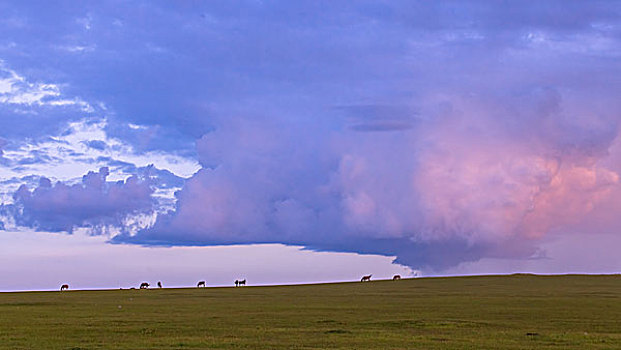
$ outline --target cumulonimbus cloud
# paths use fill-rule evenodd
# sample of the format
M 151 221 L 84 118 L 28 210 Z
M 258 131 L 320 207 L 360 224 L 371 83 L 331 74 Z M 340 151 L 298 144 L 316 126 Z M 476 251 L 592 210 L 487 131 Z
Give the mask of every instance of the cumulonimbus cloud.
M 618 133 L 618 121 L 613 114 L 587 115 L 589 107 L 570 106 L 556 90 L 538 89 L 500 100 L 456 96 L 437 102 L 430 102 L 422 108 L 424 112 L 414 128 L 358 132 L 354 129 L 330 130 L 283 121 L 230 120 L 198 141 L 198 151 L 203 168 L 189 180 L 177 196 L 176 210 L 158 218 L 154 226 L 132 235 L 118 235 L 115 240 L 145 244 L 227 244 L 273 242 L 304 245 L 313 249 L 350 251 L 396 255 L 399 262 L 418 268 L 423 267 L 439 269 L 484 257 L 528 257 L 537 254 L 537 240 L 551 232 L 579 225 L 619 188 L 618 169 L 605 164 Z M 515 127 L 524 121 L 530 127 Z

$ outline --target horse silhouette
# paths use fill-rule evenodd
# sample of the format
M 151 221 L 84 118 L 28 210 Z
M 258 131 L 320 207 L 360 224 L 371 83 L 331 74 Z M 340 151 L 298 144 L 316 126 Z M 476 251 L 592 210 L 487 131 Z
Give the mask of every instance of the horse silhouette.
M 197 288 L 204 287 L 206 287 L 206 285 L 205 281 L 199 281 L 197 285 Z
M 370 281 L 371 281 L 372 274 L 368 275 L 366 275 L 361 278 L 361 282 Z
M 145 282 L 143 282 L 142 284 L 141 282 L 140 289 L 149 289 L 147 288 L 151 285 L 149 283 Z
M 400 280 L 401 278 L 401 276 L 399 275 L 394 275 L 393 277 L 393 281 Z
M 162 288 L 162 284 L 161 281 L 158 281 L 157 284 L 158 288 Z
M 60 291 L 67 290 L 69 289 L 69 285 L 67 284 L 63 284 L 60 289 Z

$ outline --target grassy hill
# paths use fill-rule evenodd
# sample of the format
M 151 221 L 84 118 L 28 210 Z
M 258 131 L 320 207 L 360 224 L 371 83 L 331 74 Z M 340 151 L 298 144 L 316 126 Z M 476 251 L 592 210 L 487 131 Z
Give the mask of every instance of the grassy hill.
M 496 276 L 436 278 L 294 286 L 183 289 L 0 293 L 0 348 L 15 349 L 173 349 L 198 348 L 231 349 L 321 349 L 325 348 L 370 349 L 621 349 L 621 276 L 547 276 L 514 275 Z

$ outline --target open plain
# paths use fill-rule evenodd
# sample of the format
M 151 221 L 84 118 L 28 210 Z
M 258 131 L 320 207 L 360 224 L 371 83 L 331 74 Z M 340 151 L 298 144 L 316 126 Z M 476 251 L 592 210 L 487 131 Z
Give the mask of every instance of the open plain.
M 212 288 L 0 293 L 0 348 L 13 349 L 182 349 L 189 348 L 238 349 L 576 349 L 621 349 L 621 275 L 588 276 L 578 275 L 553 276 L 511 275 L 492 276 L 405 279 L 400 281 L 382 281 L 291 286 Z

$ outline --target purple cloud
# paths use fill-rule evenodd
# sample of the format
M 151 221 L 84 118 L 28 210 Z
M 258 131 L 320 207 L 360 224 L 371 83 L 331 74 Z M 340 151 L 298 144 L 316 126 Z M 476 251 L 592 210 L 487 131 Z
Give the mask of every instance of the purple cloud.
M 152 195 L 154 190 L 148 178 L 140 178 L 133 176 L 124 181 L 112 182 L 105 181 L 108 174 L 108 168 L 103 167 L 97 172 L 90 172 L 83 176 L 82 183 L 73 185 L 66 185 L 60 181 L 53 185 L 49 179 L 41 178 L 37 188 L 30 190 L 23 184 L 14 195 L 14 207 L 16 224 L 24 226 L 33 227 L 39 230 L 50 231 L 65 231 L 69 232 L 78 227 L 88 227 L 95 232 L 103 232 L 111 227 L 115 228 L 122 227 L 128 216 L 144 213 L 148 213 L 153 210 L 154 202 Z
M 537 88 L 526 93 L 492 99 L 454 95 L 421 107 L 422 113 L 412 128 L 360 133 L 350 129 L 330 130 L 320 125 L 307 126 L 284 120 L 228 119 L 215 131 L 202 137 L 196 145 L 203 168 L 187 182 L 183 190 L 178 192 L 176 210 L 158 218 L 154 226 L 132 235 L 119 235 L 114 240 L 146 244 L 227 244 L 276 242 L 302 245 L 315 249 L 396 255 L 398 262 L 417 268 L 441 269 L 486 257 L 522 258 L 537 255 L 538 240 L 552 231 L 571 229 L 588 218 L 592 211 L 619 189 L 619 169 L 604 164 L 618 135 L 618 118 L 613 109 L 583 118 L 590 109 L 589 101 L 566 101 L 557 91 Z M 601 209 L 614 211 L 617 205 Z M 521 123 L 530 123 L 530 127 L 522 127 Z

